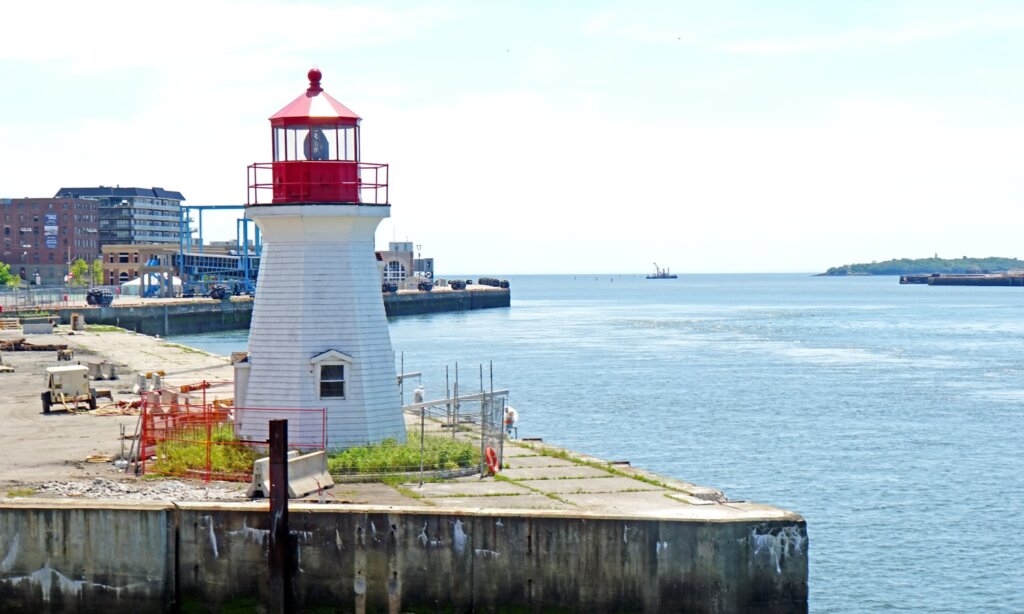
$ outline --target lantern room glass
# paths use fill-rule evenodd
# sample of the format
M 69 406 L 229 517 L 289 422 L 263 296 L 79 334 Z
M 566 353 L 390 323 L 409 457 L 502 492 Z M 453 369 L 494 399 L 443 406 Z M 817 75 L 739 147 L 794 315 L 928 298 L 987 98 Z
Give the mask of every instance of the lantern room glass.
M 354 162 L 359 160 L 358 147 L 358 127 L 353 125 L 331 124 L 300 125 L 278 126 L 273 129 L 273 150 L 275 162 L 298 161 L 339 161 Z

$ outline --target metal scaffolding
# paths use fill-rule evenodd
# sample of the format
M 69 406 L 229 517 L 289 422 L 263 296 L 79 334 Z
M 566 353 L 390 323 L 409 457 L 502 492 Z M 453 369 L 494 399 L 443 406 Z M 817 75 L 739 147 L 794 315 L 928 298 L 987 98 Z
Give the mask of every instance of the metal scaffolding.
M 181 205 L 181 241 L 176 263 L 182 279 L 184 294 L 207 294 L 213 285 L 222 285 L 231 293 L 251 293 L 255 291 L 262 248 L 261 233 L 253 221 L 242 216 L 236 219 L 235 245 L 225 253 L 211 253 L 205 249 L 203 213 L 209 211 L 245 210 L 245 205 L 213 205 L 199 206 Z M 196 212 L 197 236 L 193 236 L 192 212 Z

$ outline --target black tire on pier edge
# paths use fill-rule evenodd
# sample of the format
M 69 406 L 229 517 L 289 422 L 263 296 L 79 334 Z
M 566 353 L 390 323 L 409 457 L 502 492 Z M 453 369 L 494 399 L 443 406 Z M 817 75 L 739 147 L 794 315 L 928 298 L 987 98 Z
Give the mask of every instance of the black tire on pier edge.
M 51 400 L 51 396 L 49 391 L 48 391 L 41 394 L 43 413 L 46 414 L 50 413 Z
M 88 400 L 88 406 L 90 410 L 95 410 L 97 407 L 97 403 L 96 390 L 90 387 L 90 396 Z

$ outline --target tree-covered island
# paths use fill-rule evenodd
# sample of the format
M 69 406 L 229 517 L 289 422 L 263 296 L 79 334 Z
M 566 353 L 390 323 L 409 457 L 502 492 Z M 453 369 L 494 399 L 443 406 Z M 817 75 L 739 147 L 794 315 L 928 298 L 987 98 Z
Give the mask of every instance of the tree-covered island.
M 965 257 L 958 259 L 932 258 L 910 259 L 905 258 L 869 263 L 850 264 L 830 268 L 820 275 L 833 276 L 866 275 L 904 275 L 941 273 L 947 274 L 995 273 L 1013 270 L 1024 270 L 1024 261 L 1013 258 L 994 257 L 980 258 Z

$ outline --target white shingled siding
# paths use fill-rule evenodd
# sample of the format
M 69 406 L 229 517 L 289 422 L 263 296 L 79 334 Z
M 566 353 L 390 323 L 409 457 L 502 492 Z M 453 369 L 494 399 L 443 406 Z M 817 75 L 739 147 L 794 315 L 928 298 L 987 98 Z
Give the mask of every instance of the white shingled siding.
M 245 214 L 257 222 L 263 234 L 264 245 L 249 338 L 250 374 L 245 402 L 247 407 L 270 408 L 327 408 L 328 448 L 339 449 L 389 438 L 405 440 L 405 429 L 396 382 L 394 359 L 382 298 L 380 276 L 374 253 L 374 231 L 381 220 L 389 215 L 389 206 L 313 205 L 251 206 Z M 346 369 L 345 399 L 319 399 L 315 368 L 309 360 L 328 350 L 336 350 L 352 357 L 352 366 Z M 244 436 L 258 438 L 254 428 L 248 428 L 243 414 L 239 431 Z M 290 433 L 298 433 L 290 424 Z

